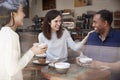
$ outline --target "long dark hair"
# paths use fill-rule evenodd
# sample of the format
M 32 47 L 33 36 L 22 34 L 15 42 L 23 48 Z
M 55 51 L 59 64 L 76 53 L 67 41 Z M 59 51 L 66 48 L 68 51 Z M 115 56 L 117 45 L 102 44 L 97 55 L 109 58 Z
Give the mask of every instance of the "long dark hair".
M 10 25 L 10 27 L 14 26 L 15 25 L 15 21 L 13 16 L 13 12 L 17 12 L 17 10 L 11 9 L 9 9 L 5 7 L 1 6 L 0 9 L 1 10 L 0 15 L 0 22 L 1 26 L 4 26 L 9 23 L 11 19 L 13 20 L 13 24 Z M 12 14 L 12 15 L 11 16 L 11 14 Z
M 50 10 L 45 16 L 43 23 L 42 29 L 43 31 L 44 36 L 49 40 L 51 39 L 51 27 L 49 23 L 51 23 L 51 20 L 55 19 L 57 16 L 61 16 L 62 19 L 61 12 L 60 12 L 56 10 Z M 57 34 L 57 38 L 61 38 L 61 37 L 63 33 L 63 30 L 61 25 L 60 28 L 56 33 Z

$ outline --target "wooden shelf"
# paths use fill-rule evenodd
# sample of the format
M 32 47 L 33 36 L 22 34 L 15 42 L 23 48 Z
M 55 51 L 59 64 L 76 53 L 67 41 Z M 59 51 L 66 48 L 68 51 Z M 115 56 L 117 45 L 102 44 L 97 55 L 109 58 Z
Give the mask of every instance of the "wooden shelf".
M 114 19 L 114 24 L 115 28 L 120 28 L 120 11 L 116 11 L 113 13 Z
M 114 14 L 114 18 L 120 18 L 120 11 L 115 11 Z

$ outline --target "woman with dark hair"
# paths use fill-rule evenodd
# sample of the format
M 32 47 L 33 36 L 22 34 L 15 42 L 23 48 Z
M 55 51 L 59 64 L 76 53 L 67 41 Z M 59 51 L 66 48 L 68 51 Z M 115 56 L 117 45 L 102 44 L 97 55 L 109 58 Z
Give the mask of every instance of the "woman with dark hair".
M 39 43 L 46 43 L 48 46 L 48 48 L 46 52 L 47 56 L 47 60 L 55 62 L 53 61 L 67 61 L 68 53 L 67 49 L 69 46 L 72 50 L 77 51 L 82 48 L 82 47 L 86 41 L 88 36 L 88 34 L 85 38 L 85 39 L 80 42 L 76 44 L 72 39 L 67 29 L 63 28 L 62 25 L 62 17 L 60 12 L 56 10 L 52 10 L 50 11 L 46 14 L 43 22 L 43 27 L 42 25 L 43 32 L 41 32 L 38 36 Z
M 23 24 L 23 19 L 25 15 L 23 11 L 23 6 L 21 5 L 17 5 L 19 6 L 15 9 L 9 9 L 9 8 L 4 6 L 0 6 L 0 10 L 3 10 L 0 13 L 0 18 L 1 22 L 4 21 L 4 23 L 0 23 L 5 26 L 1 28 L 0 33 L 0 80 L 23 80 L 22 74 L 22 70 L 28 63 L 32 58 L 34 55 L 44 53 L 46 51 L 47 47 L 47 45 L 46 45 L 39 47 L 39 45 L 37 44 L 35 45 L 27 51 L 23 57 L 20 56 L 20 46 L 19 37 L 17 33 L 15 31 L 18 26 L 22 26 Z M 11 6 L 13 6 L 12 4 Z

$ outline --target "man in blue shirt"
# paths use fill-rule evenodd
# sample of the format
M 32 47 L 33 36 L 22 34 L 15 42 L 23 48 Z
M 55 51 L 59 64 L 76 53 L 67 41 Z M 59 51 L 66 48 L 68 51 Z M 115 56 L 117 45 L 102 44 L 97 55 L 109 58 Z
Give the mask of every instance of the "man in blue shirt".
M 99 68 L 104 66 L 109 67 L 112 72 L 111 80 L 120 80 L 120 76 L 119 78 L 120 72 L 120 31 L 114 30 L 111 26 L 113 20 L 113 16 L 112 12 L 111 12 L 107 10 L 102 10 L 98 11 L 94 16 L 93 19 L 93 23 L 92 25 L 95 31 L 96 32 L 94 32 L 90 34 L 87 42 L 85 47 L 84 54 L 84 55 L 93 59 L 93 60 L 90 64 L 89 62 L 89 67 L 94 68 Z M 87 66 L 85 65 L 84 65 L 82 66 Z
M 96 27 L 96 32 L 92 33 L 89 37 L 87 43 L 87 45 L 91 45 L 104 46 L 118 47 L 120 47 L 120 31 L 115 30 L 111 27 L 110 27 L 108 32 L 104 40 L 102 40 L 102 36 L 98 33 L 97 34 L 97 29 Z M 103 28 L 103 30 L 104 30 L 104 29 Z M 104 36 L 104 35 L 103 34 L 103 36 Z M 100 36 L 101 36 L 101 37 L 100 38 Z

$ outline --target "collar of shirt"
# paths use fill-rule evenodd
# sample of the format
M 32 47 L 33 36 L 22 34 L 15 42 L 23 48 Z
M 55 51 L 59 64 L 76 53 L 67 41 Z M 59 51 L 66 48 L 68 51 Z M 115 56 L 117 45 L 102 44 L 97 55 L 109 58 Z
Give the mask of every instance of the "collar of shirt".
M 99 37 L 99 35 L 95 32 L 91 33 L 86 44 L 89 45 L 93 45 L 106 46 L 117 46 L 115 47 L 120 46 L 120 35 L 117 34 L 120 34 L 120 31 L 115 30 L 111 27 L 109 32 L 105 40 L 103 42 Z

